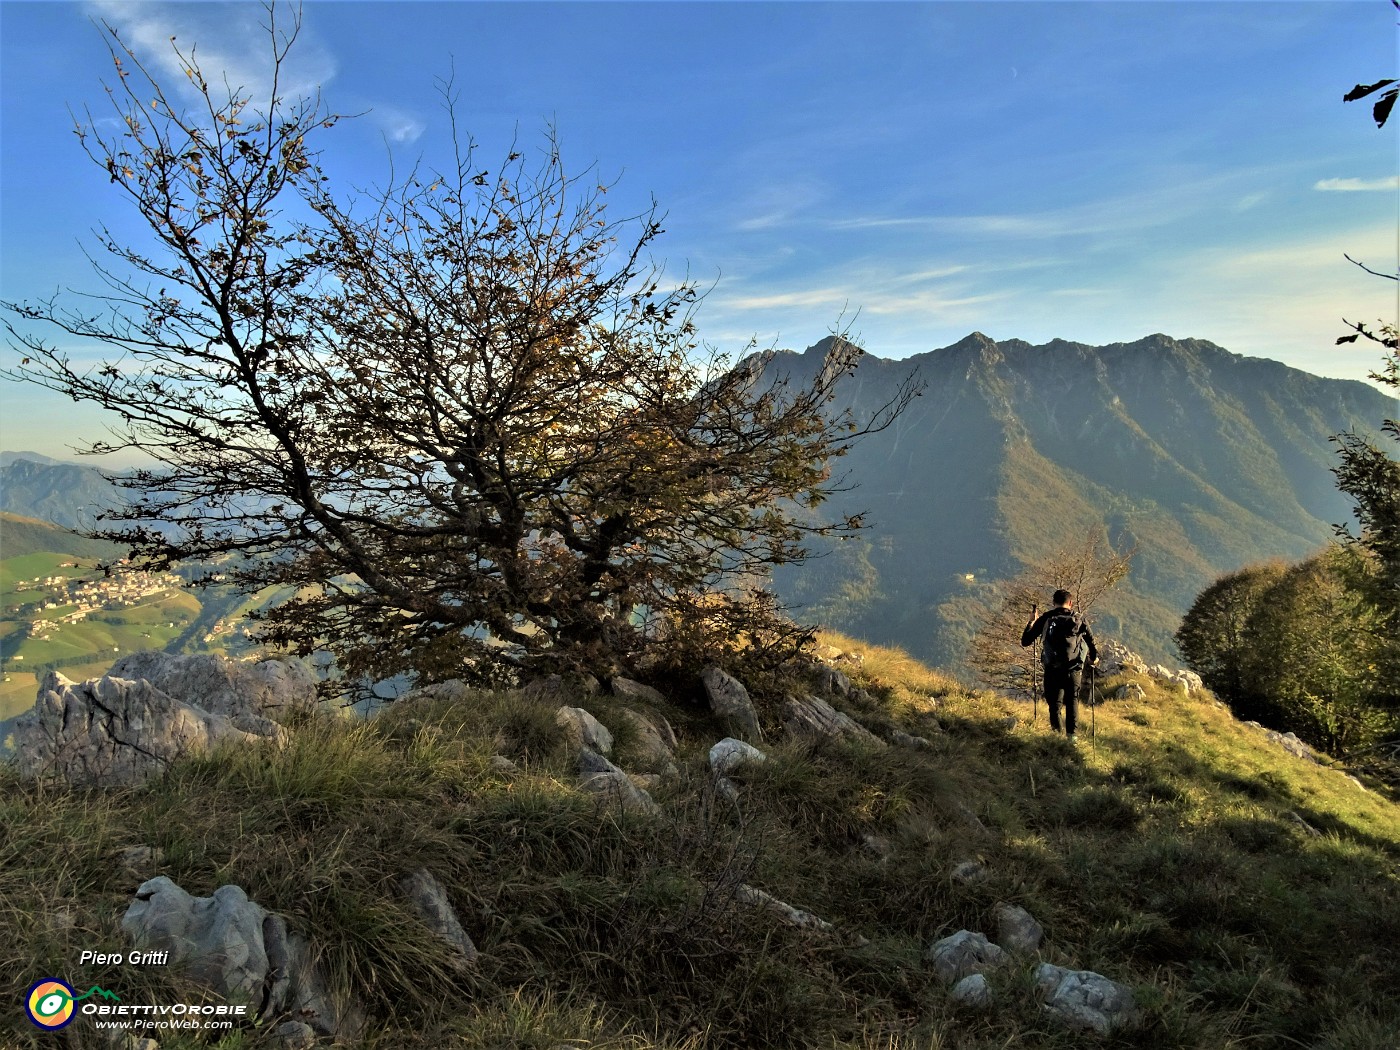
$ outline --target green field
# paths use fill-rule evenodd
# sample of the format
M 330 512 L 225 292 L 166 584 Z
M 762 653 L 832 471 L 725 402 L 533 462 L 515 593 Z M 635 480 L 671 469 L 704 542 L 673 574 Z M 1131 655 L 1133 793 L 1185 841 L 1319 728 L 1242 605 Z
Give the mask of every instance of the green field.
M 129 605 L 104 604 L 76 623 L 59 622 L 77 607 L 69 602 L 49 609 L 36 608 L 37 604 L 57 597 L 50 588 L 15 590 L 16 581 L 55 576 L 76 580 L 103 580 L 95 559 L 80 559 L 68 554 L 40 551 L 0 561 L 0 652 L 6 668 L 0 686 L 0 719 L 12 716 L 32 705 L 44 666 L 58 662 L 63 675 L 76 680 L 101 675 L 121 654 L 146 649 L 166 649 L 189 633 L 205 611 L 198 595 L 187 590 L 168 589 Z M 197 639 L 186 639 L 181 648 L 203 647 L 201 630 Z

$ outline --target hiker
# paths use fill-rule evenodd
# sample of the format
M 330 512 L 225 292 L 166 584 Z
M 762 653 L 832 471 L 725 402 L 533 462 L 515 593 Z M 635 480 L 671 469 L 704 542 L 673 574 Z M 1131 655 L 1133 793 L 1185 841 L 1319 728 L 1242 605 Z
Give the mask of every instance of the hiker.
M 1052 599 L 1055 606 L 1037 618 L 1035 607 L 1021 637 L 1021 647 L 1028 647 L 1038 639 L 1042 640 L 1043 694 L 1047 702 L 1052 731 L 1061 732 L 1061 703 L 1065 711 L 1064 728 L 1068 741 L 1076 740 L 1077 704 L 1087 646 L 1087 663 L 1091 668 L 1098 663 L 1097 650 L 1089 626 L 1072 612 L 1073 596 L 1067 589 L 1055 590 Z

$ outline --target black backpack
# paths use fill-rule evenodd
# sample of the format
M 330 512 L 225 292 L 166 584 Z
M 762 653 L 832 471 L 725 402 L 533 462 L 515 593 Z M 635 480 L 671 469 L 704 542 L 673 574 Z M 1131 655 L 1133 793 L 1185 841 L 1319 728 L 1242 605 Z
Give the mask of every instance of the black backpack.
M 1082 637 L 1080 620 L 1074 613 L 1066 611 L 1052 613 L 1047 617 L 1043 630 L 1041 660 L 1046 670 L 1069 670 L 1081 661 Z

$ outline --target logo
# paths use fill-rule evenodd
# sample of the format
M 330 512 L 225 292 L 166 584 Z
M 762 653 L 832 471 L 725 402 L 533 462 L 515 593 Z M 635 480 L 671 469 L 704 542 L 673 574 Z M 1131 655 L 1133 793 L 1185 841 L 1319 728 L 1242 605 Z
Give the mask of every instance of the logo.
M 61 1029 L 71 1022 L 75 1014 L 75 1003 L 94 995 L 113 1001 L 120 1001 L 118 996 L 95 985 L 82 995 L 77 995 L 71 986 L 57 979 L 44 979 L 33 985 L 29 991 L 26 1002 L 26 1011 L 29 1018 L 36 1026 L 48 1030 Z

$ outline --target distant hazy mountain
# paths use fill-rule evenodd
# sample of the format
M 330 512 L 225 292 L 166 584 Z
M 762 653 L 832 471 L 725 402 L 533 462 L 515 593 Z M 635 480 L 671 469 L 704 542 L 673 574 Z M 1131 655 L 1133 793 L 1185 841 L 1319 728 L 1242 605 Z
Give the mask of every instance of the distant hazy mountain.
M 96 515 L 103 509 L 125 502 L 123 492 L 110 483 L 98 469 L 74 463 L 64 463 L 31 453 L 2 453 L 0 457 L 0 511 L 51 522 L 70 529 L 83 530 L 92 528 L 96 523 Z
M 8 513 L 0 512 L 0 557 L 11 558 L 43 552 L 109 560 L 123 557 L 127 553 L 120 545 L 79 535 L 51 523 Z
M 1096 614 L 1100 629 L 1159 659 L 1171 654 L 1171 634 L 1196 594 L 1221 573 L 1265 557 L 1301 558 L 1328 540 L 1334 523 L 1349 519 L 1350 505 L 1334 486 L 1332 434 L 1354 428 L 1373 431 L 1397 409 L 1394 400 L 1361 382 L 1319 378 L 1273 361 L 1244 358 L 1208 342 L 1154 335 L 1134 343 L 1094 347 L 1059 340 L 1037 347 L 1016 339 L 998 343 L 977 332 L 951 346 L 897 362 L 867 355 L 843 389 L 842 401 L 867 418 L 916 367 L 927 389 L 887 432 L 864 439 L 836 468 L 859 486 L 835 498 L 835 510 L 867 510 L 872 529 L 862 538 L 837 545 L 829 556 L 779 573 L 778 592 L 804 606 L 808 617 L 872 641 L 899 645 L 920 658 L 947 666 L 960 659 L 970 635 L 970 606 L 987 588 L 1101 522 L 1115 541 L 1138 546 L 1132 576 Z M 827 339 L 802 354 L 778 353 L 768 368 L 809 377 L 829 346 Z
M 64 462 L 36 452 L 26 451 L 13 452 L 9 451 L 0 451 L 0 467 L 8 466 L 16 460 L 28 460 L 37 464 L 55 465 Z

